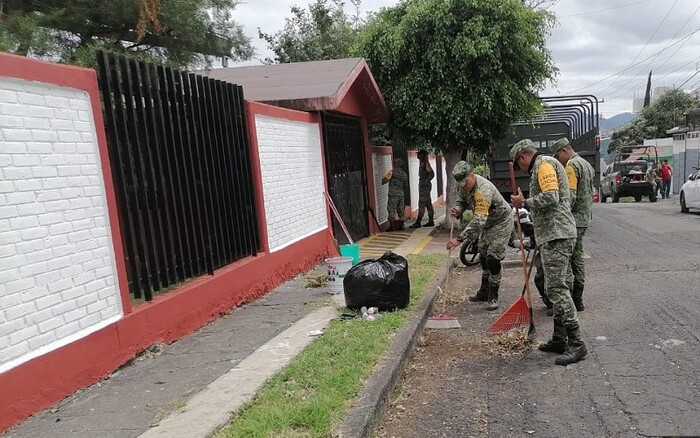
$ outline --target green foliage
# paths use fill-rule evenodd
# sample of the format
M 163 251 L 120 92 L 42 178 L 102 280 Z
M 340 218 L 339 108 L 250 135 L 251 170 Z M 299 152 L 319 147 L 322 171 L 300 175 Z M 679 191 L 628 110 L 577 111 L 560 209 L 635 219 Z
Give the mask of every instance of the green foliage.
M 681 90 L 672 90 L 661 97 L 651 105 L 643 109 L 637 119 L 632 123 L 613 133 L 611 142 L 608 148 L 608 154 L 620 147 L 642 144 L 645 139 L 660 138 L 667 137 L 666 131 L 674 127 L 685 124 L 685 114 L 688 110 L 700 107 L 700 100 L 697 96 L 689 94 Z
M 254 54 L 249 39 L 243 34 L 242 27 L 232 19 L 232 13 L 239 0 L 161 0 L 157 13 L 157 23 L 141 21 L 141 27 L 144 32 L 142 39 L 138 34 L 139 26 L 140 2 L 145 0 L 47 0 L 43 2 L 27 2 L 20 0 L 4 0 L 4 14 L 0 19 L 0 49 L 19 54 L 73 64 L 92 66 L 95 62 L 94 51 L 100 49 L 179 67 L 211 64 L 213 56 L 227 56 L 235 60 L 249 59 Z
M 269 49 L 275 54 L 274 58 L 266 58 L 265 63 L 282 63 L 337 59 L 350 57 L 350 48 L 356 41 L 363 23 L 359 13 L 360 0 L 350 0 L 356 11 L 355 15 L 349 15 L 344 11 L 345 2 L 341 0 L 317 0 L 308 6 L 308 11 L 298 6 L 293 6 L 291 10 L 292 16 L 285 19 L 286 23 L 283 29 L 275 34 L 267 34 L 258 29 L 259 37 L 267 42 Z
M 357 54 L 366 58 L 384 96 L 392 116 L 390 126 L 392 134 L 404 140 L 421 139 L 444 151 L 468 148 L 483 152 L 492 140 L 503 137 L 513 121 L 528 117 L 541 108 L 536 93 L 557 73 L 545 44 L 552 17 L 548 12 L 527 7 L 519 0 L 406 0 L 393 7 L 382 10 L 370 20 L 357 46 Z
M 410 302 L 408 309 L 383 313 L 381 319 L 372 322 L 359 319 L 347 321 L 332 320 L 321 337 L 315 340 L 283 370 L 267 382 L 254 399 L 243 407 L 231 424 L 214 434 L 214 438 L 313 437 L 323 438 L 332 436 L 332 426 L 341 420 L 351 400 L 357 397 L 367 379 L 399 330 L 404 326 L 438 268 L 444 266 L 445 254 L 426 255 L 409 256 Z

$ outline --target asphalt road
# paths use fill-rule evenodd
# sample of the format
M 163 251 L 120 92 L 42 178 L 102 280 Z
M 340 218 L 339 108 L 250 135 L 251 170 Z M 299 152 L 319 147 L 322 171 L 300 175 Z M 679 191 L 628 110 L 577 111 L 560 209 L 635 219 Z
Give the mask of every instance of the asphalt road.
M 579 315 L 589 353 L 586 360 L 568 367 L 554 366 L 554 355 L 533 351 L 523 355 L 498 355 L 484 330 L 497 317 L 459 298 L 448 304 L 448 312 L 458 317 L 464 328 L 455 330 L 428 330 L 412 359 L 386 413 L 380 421 L 377 436 L 393 437 L 603 437 L 700 436 L 700 225 L 700 214 L 681 214 L 676 198 L 655 203 L 596 204 L 585 244 L 588 272 L 585 296 L 586 310 Z M 522 287 L 522 269 L 516 264 L 510 264 L 504 275 L 501 311 L 516 298 Z M 459 295 L 477 288 L 478 270 L 470 268 L 457 273 L 452 285 Z M 545 341 L 551 333 L 551 322 L 537 298 L 534 305 L 539 341 Z

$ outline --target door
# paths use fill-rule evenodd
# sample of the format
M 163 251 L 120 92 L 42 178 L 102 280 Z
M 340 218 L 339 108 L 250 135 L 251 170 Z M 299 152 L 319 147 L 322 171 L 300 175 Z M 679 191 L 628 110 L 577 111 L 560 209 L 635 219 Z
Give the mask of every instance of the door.
M 359 118 L 341 115 L 323 111 L 322 116 L 327 179 L 330 194 L 353 241 L 358 240 L 369 235 L 368 222 L 368 206 L 363 135 Z M 349 243 L 338 221 L 333 216 L 332 221 L 334 234 L 337 240 L 342 243 Z
M 695 208 L 700 208 L 700 169 L 694 174 L 694 178 L 689 184 L 689 191 L 688 195 L 686 199 L 686 205 L 691 206 Z

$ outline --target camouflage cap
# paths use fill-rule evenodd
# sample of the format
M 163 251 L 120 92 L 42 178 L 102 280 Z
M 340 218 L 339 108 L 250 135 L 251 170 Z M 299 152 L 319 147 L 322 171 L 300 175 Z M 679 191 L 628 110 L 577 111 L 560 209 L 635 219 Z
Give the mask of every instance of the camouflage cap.
M 510 156 L 512 160 L 515 160 L 518 154 L 525 149 L 530 148 L 536 148 L 533 142 L 529 139 L 523 139 L 513 145 L 510 150 Z
M 457 182 L 458 186 L 463 186 L 465 182 L 467 177 L 471 172 L 471 167 L 467 162 L 463 161 L 458 161 L 460 162 L 456 163 L 452 171 L 453 176 Z
M 570 145 L 570 144 L 569 140 L 565 137 L 558 140 L 553 144 L 549 148 L 552 154 L 556 154 L 561 150 Z

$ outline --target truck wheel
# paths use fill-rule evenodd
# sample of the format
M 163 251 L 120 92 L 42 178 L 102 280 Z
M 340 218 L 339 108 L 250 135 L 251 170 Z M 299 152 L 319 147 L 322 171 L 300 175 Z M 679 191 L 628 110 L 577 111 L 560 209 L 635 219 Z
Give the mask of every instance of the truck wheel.
M 642 198 L 642 196 L 640 195 L 636 195 L 634 196 L 635 202 L 640 202 Z
M 657 197 L 655 192 L 648 196 L 649 200 L 649 202 L 657 202 Z
M 689 210 L 686 205 L 685 201 L 685 197 L 683 192 L 681 192 L 680 197 L 680 202 L 681 212 L 684 213 L 688 213 L 689 211 Z

